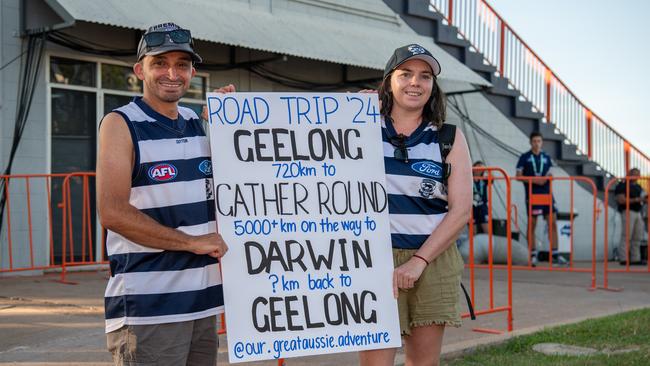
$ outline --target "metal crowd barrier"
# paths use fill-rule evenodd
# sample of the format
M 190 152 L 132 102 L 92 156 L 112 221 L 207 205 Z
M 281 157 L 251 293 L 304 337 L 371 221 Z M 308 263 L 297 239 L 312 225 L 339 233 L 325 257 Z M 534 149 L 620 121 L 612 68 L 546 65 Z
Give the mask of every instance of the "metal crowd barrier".
M 511 209 L 512 205 L 511 198 L 511 182 L 505 171 L 499 168 L 493 167 L 478 167 L 472 169 L 476 172 L 487 173 L 483 178 L 487 181 L 488 215 L 488 263 L 486 266 L 474 263 L 474 227 L 473 209 L 470 215 L 469 228 L 469 257 L 466 266 L 469 270 L 470 280 L 470 297 L 471 301 L 474 306 L 476 316 L 505 312 L 507 313 L 507 331 L 513 331 L 513 325 L 512 272 L 512 226 Z M 492 210 L 493 198 L 492 190 L 495 172 L 499 174 L 506 184 L 506 229 L 507 251 L 507 264 L 499 268 L 507 269 L 507 295 L 506 304 L 499 306 L 495 305 L 494 290 L 494 269 L 498 267 L 493 263 L 493 239 L 494 239 L 492 222 L 493 214 Z M 487 306 L 480 306 L 476 301 L 476 268 L 487 268 L 489 276 L 489 301 Z M 502 333 L 498 330 L 481 328 L 474 328 L 473 330 L 478 332 L 493 333 Z M 462 315 L 465 318 L 470 316 L 468 312 Z
M 94 202 L 94 171 L 68 174 L 33 174 L 0 176 L 4 185 L 5 207 L 2 231 L 6 236 L 6 249 L 0 250 L 0 273 L 34 272 L 38 274 L 46 270 L 61 270 L 61 282 L 66 282 L 67 267 L 86 265 L 103 265 L 108 263 L 104 248 L 102 234 L 101 245 L 95 245 L 97 232 L 101 229 L 95 217 Z
M 626 225 L 623 232 L 625 245 L 625 256 L 619 259 L 620 262 L 625 262 L 624 268 L 610 268 L 608 259 L 609 249 L 609 205 L 605 204 L 604 247 L 605 256 L 603 262 L 603 283 L 601 289 L 613 291 L 621 291 L 623 288 L 617 288 L 609 287 L 609 273 L 625 273 L 650 274 L 650 263 L 643 267 L 635 268 L 630 268 L 630 241 L 631 237 L 630 218 L 630 190 L 629 188 L 630 180 L 643 180 L 646 184 L 650 178 L 647 176 L 629 176 L 621 178 L 615 178 L 609 181 L 605 188 L 605 196 L 604 201 L 609 203 L 610 195 L 610 191 L 615 183 L 622 181 L 626 183 L 625 196 L 626 205 L 625 210 L 621 215 L 625 215 L 625 221 Z M 650 215 L 646 214 L 647 216 L 643 230 L 644 234 L 650 226 Z M 645 204 L 647 208 L 650 203 L 650 198 L 646 191 Z M 648 246 L 650 239 L 647 239 L 645 255 L 648 259 Z

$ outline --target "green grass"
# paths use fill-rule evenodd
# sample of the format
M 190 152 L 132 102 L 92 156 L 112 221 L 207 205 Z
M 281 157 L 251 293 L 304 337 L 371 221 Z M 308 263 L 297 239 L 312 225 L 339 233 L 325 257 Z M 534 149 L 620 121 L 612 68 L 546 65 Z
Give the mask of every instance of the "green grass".
M 529 335 L 516 337 L 500 345 L 496 346 L 481 348 L 469 355 L 443 362 L 443 365 L 456 366 L 481 365 L 496 365 L 500 366 L 521 365 L 629 365 L 650 366 L 650 309 L 643 309 L 597 319 L 588 320 L 575 324 L 551 328 Z M 549 356 L 533 351 L 532 346 L 539 343 L 557 343 L 594 348 L 598 350 L 619 350 L 634 347 L 641 347 L 638 351 L 625 354 L 613 355 L 600 354 L 595 356 Z

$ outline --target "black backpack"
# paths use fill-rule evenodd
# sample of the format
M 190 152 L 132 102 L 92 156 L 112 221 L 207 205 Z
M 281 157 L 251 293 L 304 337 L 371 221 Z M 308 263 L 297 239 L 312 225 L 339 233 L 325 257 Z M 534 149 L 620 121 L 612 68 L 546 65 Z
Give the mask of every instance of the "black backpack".
M 454 143 L 456 130 L 456 126 L 452 124 L 444 123 L 443 124 L 438 131 L 438 141 L 443 168 L 443 183 L 447 186 L 447 180 L 451 173 L 451 164 L 446 163 L 446 159 L 452 148 Z
M 438 132 L 438 141 L 440 152 L 443 168 L 443 183 L 447 186 L 447 180 L 451 173 L 451 164 L 446 163 L 446 159 L 452 148 L 455 140 L 456 125 L 444 123 L 440 128 Z M 466 299 L 471 319 L 475 320 L 476 318 L 473 305 L 470 297 L 464 285 L 461 282 L 461 289 L 462 289 Z

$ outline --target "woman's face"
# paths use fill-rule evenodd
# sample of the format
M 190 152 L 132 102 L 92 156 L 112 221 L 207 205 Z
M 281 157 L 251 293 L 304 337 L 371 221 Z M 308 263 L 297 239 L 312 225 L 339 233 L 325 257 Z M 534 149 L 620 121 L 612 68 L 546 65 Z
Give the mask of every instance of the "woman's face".
M 398 108 L 407 111 L 422 111 L 431 95 L 433 86 L 434 78 L 431 68 L 425 61 L 414 59 L 403 63 L 392 73 L 390 83 L 393 99 L 393 109 Z

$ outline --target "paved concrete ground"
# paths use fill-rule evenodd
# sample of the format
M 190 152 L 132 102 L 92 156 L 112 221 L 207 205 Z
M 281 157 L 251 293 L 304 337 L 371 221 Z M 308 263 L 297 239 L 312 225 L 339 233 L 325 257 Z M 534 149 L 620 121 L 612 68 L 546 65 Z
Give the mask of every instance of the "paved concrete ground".
M 106 350 L 103 328 L 103 292 L 106 281 L 106 273 L 102 271 L 69 274 L 69 279 L 78 282 L 77 286 L 55 282 L 59 275 L 53 274 L 37 277 L 0 278 L 0 365 L 75 365 L 79 366 L 110 365 L 110 357 Z M 638 274 L 610 274 L 610 286 L 624 286 L 623 292 L 587 291 L 590 284 L 590 273 L 513 271 L 514 320 L 515 332 L 502 335 L 473 332 L 474 327 L 506 330 L 506 312 L 482 316 L 476 321 L 466 321 L 462 328 L 450 329 L 446 332 L 443 350 L 445 354 L 456 353 L 518 334 L 528 333 L 546 326 L 590 318 L 642 307 L 650 307 L 650 273 Z M 348 353 L 290 359 L 286 365 L 352 365 L 357 363 L 355 354 Z M 488 286 L 488 270 L 476 270 L 476 305 L 479 310 L 489 305 Z M 506 271 L 496 270 L 494 274 L 494 306 L 506 305 Z M 227 364 L 226 339 L 222 335 L 219 357 L 220 364 Z M 276 362 L 257 362 L 252 365 L 276 365 Z M 401 354 L 398 357 L 398 363 L 404 358 Z M 465 284 L 469 283 L 466 272 Z M 599 284 L 603 276 L 599 274 Z

